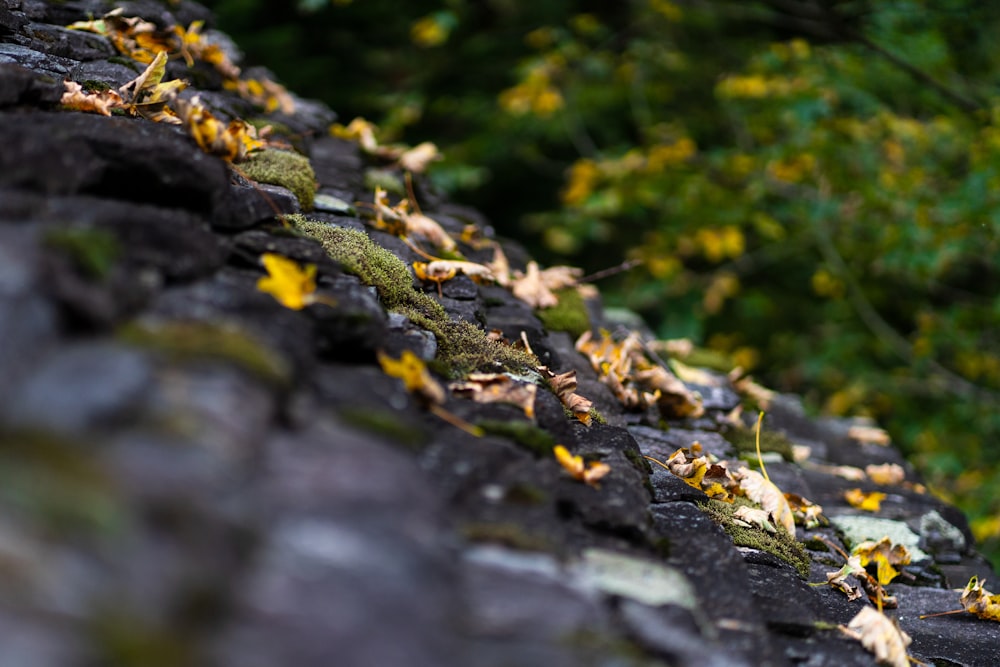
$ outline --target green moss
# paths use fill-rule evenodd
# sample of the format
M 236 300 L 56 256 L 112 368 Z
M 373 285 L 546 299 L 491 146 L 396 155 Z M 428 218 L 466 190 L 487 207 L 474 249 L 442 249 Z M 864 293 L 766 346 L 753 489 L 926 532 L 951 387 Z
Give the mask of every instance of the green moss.
M 756 430 L 740 427 L 733 427 L 722 432 L 723 437 L 732 444 L 740 456 L 751 457 L 756 461 Z M 786 461 L 794 461 L 792 450 L 794 444 L 783 434 L 773 431 L 762 430 L 760 434 L 760 446 L 762 452 L 774 452 L 780 454 Z
M 138 63 L 130 58 L 116 55 L 106 58 L 108 62 L 125 66 L 137 73 L 141 73 L 143 69 L 139 67 Z
M 426 435 L 412 424 L 403 423 L 396 412 L 369 407 L 349 407 L 339 411 L 338 415 L 349 425 L 383 436 L 392 441 L 413 449 L 417 448 L 424 443 Z
M 91 278 L 102 279 L 107 276 L 121 251 L 120 243 L 111 233 L 102 230 L 83 228 L 60 228 L 46 231 L 44 235 L 44 244 L 63 251 L 70 257 L 80 270 Z
M 80 85 L 85 92 L 90 93 L 100 93 L 111 89 L 112 87 L 109 83 L 99 80 L 88 79 L 83 81 Z
M 522 526 L 507 522 L 490 523 L 486 522 L 470 522 L 461 527 L 461 532 L 467 540 L 477 542 L 491 542 L 517 549 L 528 551 L 550 551 L 554 548 L 549 540 L 543 536 L 530 534 Z
M 734 521 L 733 514 L 737 508 L 743 505 L 754 507 L 757 506 L 744 498 L 737 497 L 732 504 L 712 499 L 699 503 L 699 507 L 711 517 L 713 521 L 721 526 L 731 538 L 736 546 L 748 547 L 767 552 L 793 565 L 803 578 L 808 578 L 811 560 L 801 545 L 781 527 L 777 527 L 777 533 L 771 533 L 759 528 L 741 526 Z
M 295 194 L 303 210 L 311 210 L 317 187 L 315 175 L 308 158 L 293 152 L 271 149 L 266 149 L 249 155 L 238 167 L 250 178 L 256 181 L 285 187 Z
M 452 321 L 440 304 L 429 295 L 414 289 L 412 276 L 408 267 L 392 253 L 374 243 L 364 232 L 306 219 L 300 216 L 287 216 L 287 220 L 300 232 L 319 241 L 332 259 L 338 262 L 346 272 L 357 275 L 365 284 L 375 286 L 386 309 L 405 315 L 416 325 L 433 333 L 437 339 L 438 347 L 437 360 L 446 366 L 446 374 L 452 377 L 461 377 L 477 370 L 489 371 L 506 370 L 517 373 L 531 373 L 538 363 L 533 357 L 508 345 L 488 339 L 483 331 L 468 321 Z
M 690 366 L 709 369 L 724 373 L 728 373 L 733 369 L 734 365 L 729 356 L 723 353 L 705 348 L 694 348 L 690 353 L 680 358 L 683 363 Z
M 653 473 L 652 467 L 648 460 L 644 458 L 642 454 L 635 450 L 629 449 L 624 449 L 623 452 L 624 456 L 639 470 L 646 473 L 648 475 Z
M 591 324 L 588 311 L 584 300 L 576 288 L 566 288 L 555 293 L 559 300 L 557 305 L 550 308 L 536 310 L 536 314 L 548 330 L 566 332 L 577 338 L 585 332 L 591 329 Z
M 234 326 L 224 324 L 182 321 L 158 323 L 131 323 L 120 328 L 117 333 L 118 339 L 136 346 L 164 353 L 172 359 L 181 361 L 217 359 L 232 363 L 267 381 L 286 386 L 291 380 L 291 369 L 287 361 L 244 331 Z
M 528 449 L 538 456 L 543 457 L 551 457 L 553 449 L 556 444 L 555 438 L 548 432 L 529 421 L 516 421 L 485 420 L 476 423 L 487 433 L 509 438 Z

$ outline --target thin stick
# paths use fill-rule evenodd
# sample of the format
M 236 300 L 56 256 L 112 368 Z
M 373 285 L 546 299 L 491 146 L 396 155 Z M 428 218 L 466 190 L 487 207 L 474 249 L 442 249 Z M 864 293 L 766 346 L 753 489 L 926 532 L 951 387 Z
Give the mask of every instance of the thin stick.
M 920 615 L 918 618 L 922 620 L 928 618 L 941 616 L 961 613 L 965 613 L 967 611 L 964 609 L 959 609 L 961 610 L 956 610 L 941 612 L 930 614 Z
M 612 276 L 632 269 L 644 263 L 643 259 L 628 260 L 616 266 L 601 270 L 591 274 L 582 277 L 578 279 L 577 283 L 584 283 L 591 282 Z

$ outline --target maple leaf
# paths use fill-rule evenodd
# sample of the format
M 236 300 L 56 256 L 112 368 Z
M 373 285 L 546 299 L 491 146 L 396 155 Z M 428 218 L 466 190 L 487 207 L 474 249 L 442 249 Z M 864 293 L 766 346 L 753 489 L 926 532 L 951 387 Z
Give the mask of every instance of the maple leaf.
M 882 502 L 888 495 L 879 491 L 864 492 L 859 488 L 853 488 L 844 492 L 844 498 L 851 506 L 864 511 L 875 512 L 879 512 Z
M 841 631 L 846 635 L 859 641 L 870 652 L 874 654 L 878 662 L 889 667 L 908 667 L 909 663 L 907 648 L 912 640 L 894 622 L 879 611 L 869 606 L 864 606 L 846 627 L 841 626 Z
M 747 498 L 757 503 L 770 514 L 775 523 L 782 526 L 793 538 L 796 534 L 794 515 L 784 495 L 776 485 L 766 478 L 762 474 L 742 466 L 734 475 Z
M 111 89 L 97 92 L 85 92 L 80 84 L 71 80 L 64 80 L 64 86 L 65 90 L 59 102 L 68 109 L 79 111 L 96 113 L 110 117 L 112 109 L 123 108 L 123 101 L 119 94 Z
M 585 464 L 581 455 L 573 455 L 562 445 L 556 445 L 553 450 L 556 458 L 563 468 L 571 474 L 573 478 L 598 488 L 597 482 L 611 471 L 611 467 L 607 464 L 600 462 L 590 462 Z
M 280 255 L 272 253 L 264 253 L 262 257 L 262 262 L 269 275 L 259 279 L 257 283 L 257 289 L 270 294 L 287 308 L 299 310 L 316 301 L 316 278 L 317 266 L 310 264 L 303 269 L 296 262 Z
M 472 373 L 463 381 L 449 383 L 448 387 L 452 391 L 480 403 L 487 403 L 500 402 L 513 404 L 521 408 L 528 419 L 534 419 L 534 403 L 537 392 L 537 385 L 529 382 L 518 381 L 505 374 Z
M 856 545 L 852 551 L 852 556 L 857 556 L 860 560 L 861 565 L 865 567 L 871 563 L 876 563 L 877 569 L 877 582 L 883 586 L 891 582 L 899 573 L 894 566 L 910 564 L 911 556 L 905 546 L 900 544 L 893 545 L 888 537 L 884 537 L 877 542 L 873 541 L 866 541 Z

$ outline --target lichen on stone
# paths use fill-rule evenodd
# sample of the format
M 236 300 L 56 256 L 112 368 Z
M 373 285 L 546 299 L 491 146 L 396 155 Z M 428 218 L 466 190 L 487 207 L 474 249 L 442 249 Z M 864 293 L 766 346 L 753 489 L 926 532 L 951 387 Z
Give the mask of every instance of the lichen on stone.
M 298 199 L 302 209 L 307 211 L 312 209 L 317 186 L 315 174 L 308 158 L 293 152 L 273 149 L 267 149 L 250 154 L 246 160 L 240 164 L 240 169 L 250 178 L 259 182 L 282 186 L 292 191 Z
M 556 443 L 555 438 L 548 432 L 529 421 L 515 420 L 483 420 L 476 423 L 485 433 L 509 438 L 541 457 L 551 457 L 552 449 Z

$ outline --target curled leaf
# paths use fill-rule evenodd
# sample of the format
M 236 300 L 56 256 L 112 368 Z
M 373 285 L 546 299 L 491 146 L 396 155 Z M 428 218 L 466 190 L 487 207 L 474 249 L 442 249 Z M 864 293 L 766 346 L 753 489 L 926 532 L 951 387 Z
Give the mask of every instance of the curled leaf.
M 850 601 L 861 598 L 864 594 L 859 585 L 852 585 L 846 581 L 848 576 L 862 577 L 866 577 L 867 573 L 858 556 L 851 556 L 840 570 L 826 574 L 830 586 L 845 593 Z
M 872 606 L 864 606 L 845 628 L 840 626 L 843 633 L 859 641 L 870 652 L 874 654 L 878 662 L 889 667 L 908 667 L 909 663 L 907 648 L 911 642 L 910 637 L 896 626 L 894 622 Z
M 576 392 L 577 385 L 576 370 L 557 375 L 546 369 L 538 369 L 548 376 L 548 382 L 553 391 L 564 405 L 578 420 L 587 425 L 591 422 L 590 412 L 593 407 L 592 402 Z
M 65 90 L 59 102 L 68 109 L 79 111 L 96 113 L 110 117 L 112 109 L 124 107 L 122 99 L 118 93 L 112 90 L 106 90 L 98 92 L 85 92 L 79 83 L 69 80 L 64 80 L 64 86 Z
M 753 508 L 746 506 L 739 506 L 733 514 L 734 520 L 739 524 L 748 527 L 755 527 L 766 531 L 770 533 L 776 533 L 777 529 L 769 520 L 769 513 L 762 509 Z
M 556 445 L 553 450 L 556 458 L 566 471 L 571 474 L 573 478 L 586 483 L 597 488 L 597 481 L 608 474 L 611 470 L 609 465 L 599 462 L 590 462 L 585 464 L 581 456 L 571 454 L 563 445 Z
M 1000 622 L 1000 594 L 991 594 L 985 587 L 985 579 L 980 582 L 977 577 L 973 576 L 962 593 L 960 601 L 964 609 L 982 619 Z
M 449 389 L 455 393 L 481 403 L 487 403 L 500 402 L 513 404 L 521 408 L 529 419 L 534 419 L 534 403 L 537 392 L 537 385 L 529 382 L 518 381 L 505 374 L 472 373 L 462 382 L 453 382 L 448 385 Z
M 795 521 L 808 529 L 814 528 L 828 522 L 822 514 L 822 507 L 797 494 L 791 493 L 785 493 L 784 495 L 794 516 Z

